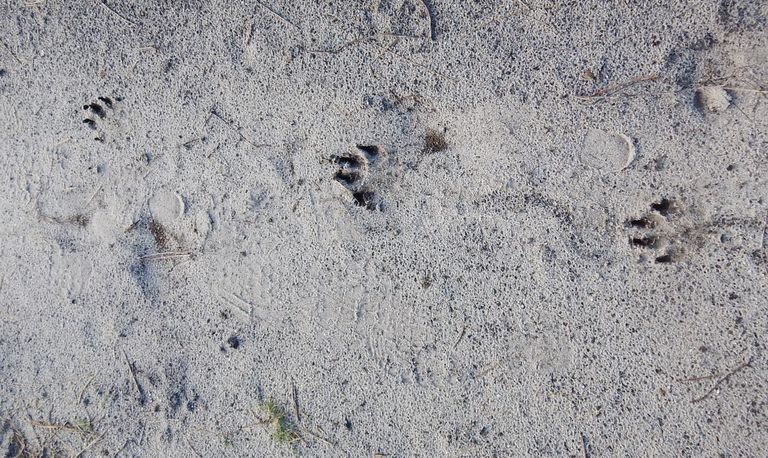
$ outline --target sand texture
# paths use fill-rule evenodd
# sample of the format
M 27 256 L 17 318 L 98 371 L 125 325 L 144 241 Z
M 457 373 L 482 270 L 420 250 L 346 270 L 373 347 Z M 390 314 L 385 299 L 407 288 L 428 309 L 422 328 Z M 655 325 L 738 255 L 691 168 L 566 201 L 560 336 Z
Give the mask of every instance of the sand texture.
M 0 3 L 0 418 L 0 456 L 229 457 L 748 456 L 768 454 L 768 2 L 756 0 L 646 1 L 481 0 L 237 1 L 8 0 Z

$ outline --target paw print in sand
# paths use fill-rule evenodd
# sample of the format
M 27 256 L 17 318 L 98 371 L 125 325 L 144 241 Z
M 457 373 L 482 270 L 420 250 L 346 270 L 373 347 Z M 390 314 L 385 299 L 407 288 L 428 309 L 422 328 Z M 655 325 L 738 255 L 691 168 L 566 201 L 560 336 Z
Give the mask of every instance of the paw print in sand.
M 349 191 L 355 204 L 368 210 L 381 210 L 381 201 L 379 196 L 369 184 L 371 171 L 374 166 L 386 152 L 381 147 L 374 145 L 357 145 L 354 153 L 341 156 L 331 156 L 331 161 L 338 167 L 333 177 Z
M 676 262 L 682 258 L 686 251 L 684 233 L 678 230 L 675 220 L 682 210 L 681 204 L 676 200 L 668 198 L 663 198 L 657 202 L 650 205 L 650 211 L 639 217 L 627 219 L 625 226 L 629 232 L 629 244 L 642 251 L 641 259 L 646 259 L 649 251 L 655 263 L 664 264 Z
M 97 141 L 105 142 L 105 133 L 104 129 L 107 118 L 111 116 L 118 102 L 122 101 L 121 97 L 113 97 L 100 96 L 93 102 L 83 105 L 83 110 L 85 113 L 85 117 L 82 122 L 90 128 L 97 131 L 97 135 L 93 139 Z

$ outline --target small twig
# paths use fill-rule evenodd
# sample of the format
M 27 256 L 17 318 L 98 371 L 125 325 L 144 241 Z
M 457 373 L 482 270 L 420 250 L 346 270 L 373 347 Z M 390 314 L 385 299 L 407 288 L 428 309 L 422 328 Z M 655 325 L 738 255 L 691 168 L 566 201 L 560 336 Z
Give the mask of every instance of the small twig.
M 139 26 L 140 25 L 136 22 L 128 18 L 122 14 L 118 12 L 109 6 L 104 0 L 97 1 L 114 14 L 116 15 L 125 21 L 135 26 Z
M 376 35 L 383 37 L 400 39 L 401 38 L 411 39 L 415 39 L 419 40 L 425 38 L 417 35 L 394 33 L 383 32 Z
M 61 439 L 58 435 L 58 431 L 53 431 L 51 437 L 47 438 L 47 442 L 51 442 L 50 441 L 55 439 L 55 440 L 59 441 L 60 445 L 64 447 L 69 453 L 69 456 L 74 457 L 74 456 L 76 452 L 72 445 L 64 441 L 61 441 Z M 47 444 L 46 442 L 46 447 L 44 448 L 47 448 Z
M 187 437 L 185 437 L 185 441 L 190 449 L 195 453 L 198 457 L 203 458 L 203 454 L 202 456 L 192 445 Z
M 84 447 L 80 452 L 75 455 L 74 454 L 74 458 L 78 458 L 89 449 L 103 438 L 106 434 L 107 433 L 102 433 L 101 435 L 97 437 Z
M 270 144 L 255 144 L 241 133 L 239 128 L 232 123 L 227 121 L 213 109 L 205 124 L 206 124 L 211 117 L 214 117 L 218 119 L 226 125 L 240 137 L 244 141 L 252 146 L 257 148 L 262 147 L 274 146 Z
M 10 48 L 5 42 L 0 42 L 5 48 L 10 55 L 21 65 L 23 65 L 23 63 Z
M 146 394 L 143 388 L 139 382 L 132 363 L 131 363 L 125 350 L 122 350 L 131 375 L 136 387 L 139 394 L 139 401 L 143 404 L 146 398 Z
M 747 119 L 751 122 L 754 123 L 754 121 L 742 108 L 737 105 L 734 105 L 735 108 Z
M 333 446 L 335 446 L 335 444 L 326 438 L 316 433 L 311 430 L 304 428 L 302 428 L 302 431 L 309 434 L 322 441 L 328 445 Z
M 140 224 L 141 220 L 137 220 L 134 222 L 128 227 L 124 230 L 124 233 L 126 233 L 134 229 Z
M 83 208 L 86 209 L 88 209 L 87 208 L 96 196 L 102 189 L 104 185 L 105 184 L 101 184 L 97 189 L 91 196 L 85 204 Z
M 587 458 L 589 457 L 588 452 L 587 441 L 586 437 L 584 433 L 581 434 L 582 448 L 583 457 Z
M 85 392 L 95 378 L 95 375 L 92 375 L 85 385 L 81 390 L 78 397 L 78 404 L 80 404 L 81 403 Z
M 651 81 L 656 81 L 661 77 L 658 73 L 649 75 L 637 77 L 625 82 L 607 86 L 596 91 L 589 95 L 577 96 L 574 98 L 586 102 L 595 102 L 606 98 L 610 96 L 621 92 L 628 88 L 641 83 Z
M 175 264 L 173 266 L 169 271 L 169 273 L 171 273 L 177 268 L 181 265 L 187 264 L 188 263 L 192 261 L 188 259 L 183 261 L 182 261 Z
M 741 363 L 741 364 L 719 379 L 717 381 L 706 393 L 698 398 L 692 400 L 691 403 L 697 403 L 706 399 L 723 383 L 731 377 L 745 368 L 750 366 L 751 362 L 751 358 L 745 362 Z
M 27 446 L 27 442 L 25 437 L 18 432 L 15 428 L 11 428 L 13 435 L 13 441 L 18 445 L 20 445 L 20 449 L 14 457 L 14 458 L 18 458 L 23 456 Z
M 437 40 L 436 17 L 433 6 L 431 0 L 421 0 L 421 3 L 426 11 L 427 16 L 429 20 L 430 37 L 433 42 Z
M 297 424 L 301 422 L 301 418 L 299 406 L 299 399 L 298 390 L 294 382 L 292 389 L 293 398 L 295 415 L 297 420 Z
M 458 345 L 463 339 L 465 335 L 467 330 L 467 326 L 465 325 L 462 330 L 460 335 L 454 345 L 454 350 Z
M 270 7 L 259 0 L 256 0 L 256 4 L 257 3 L 261 6 L 266 9 L 278 18 L 291 26 L 297 30 L 301 31 L 298 27 L 285 17 Z
M 170 252 L 163 252 L 146 255 L 138 257 L 141 260 L 158 260 L 171 259 L 179 257 L 188 257 L 192 256 L 192 253 L 188 251 L 184 252 L 174 252 L 168 251 Z
M 128 438 L 123 444 L 121 448 L 117 450 L 113 456 L 113 458 L 116 458 L 124 451 L 128 444 L 132 439 L 133 438 Z
M 61 429 L 75 432 L 78 431 L 77 429 L 67 425 L 49 423 L 45 422 L 33 421 L 32 420 L 31 425 L 36 428 L 55 430 Z
M 143 439 L 144 427 L 144 426 L 143 422 L 139 422 L 141 426 L 136 428 L 134 432 L 134 434 L 139 431 L 140 427 L 142 430 L 142 435 L 139 439 L 138 442 L 134 437 L 130 437 L 126 440 L 122 446 L 113 456 L 113 458 L 117 458 L 125 449 L 132 440 L 135 444 L 139 445 Z
M 739 92 L 751 92 L 761 94 L 768 94 L 768 90 L 761 89 L 747 88 L 739 87 L 725 86 L 721 89 Z
M 60 424 L 44 422 L 36 421 L 32 421 L 31 424 L 33 427 L 43 429 L 57 431 L 65 431 L 81 435 L 86 435 L 91 436 L 95 434 L 91 431 L 88 431 L 78 427 L 67 424 Z

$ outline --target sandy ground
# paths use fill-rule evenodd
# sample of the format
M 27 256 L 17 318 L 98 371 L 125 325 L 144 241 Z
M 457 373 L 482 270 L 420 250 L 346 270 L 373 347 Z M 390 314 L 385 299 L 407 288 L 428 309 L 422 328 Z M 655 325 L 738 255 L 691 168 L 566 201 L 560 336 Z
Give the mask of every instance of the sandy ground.
M 761 1 L 457 1 L 428 0 L 180 2 L 7 0 L 0 4 L 0 404 L 1 456 L 576 456 L 762 456 L 768 443 L 768 201 L 768 3 Z

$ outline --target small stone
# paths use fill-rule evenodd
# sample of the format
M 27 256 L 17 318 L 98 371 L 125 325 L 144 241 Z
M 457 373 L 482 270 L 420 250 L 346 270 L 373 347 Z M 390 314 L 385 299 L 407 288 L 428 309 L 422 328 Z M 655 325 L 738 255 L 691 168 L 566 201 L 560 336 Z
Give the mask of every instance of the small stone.
M 712 113 L 718 113 L 726 110 L 730 105 L 732 101 L 732 98 L 725 89 L 719 86 L 706 86 L 697 90 L 695 96 L 695 103 L 700 111 Z

